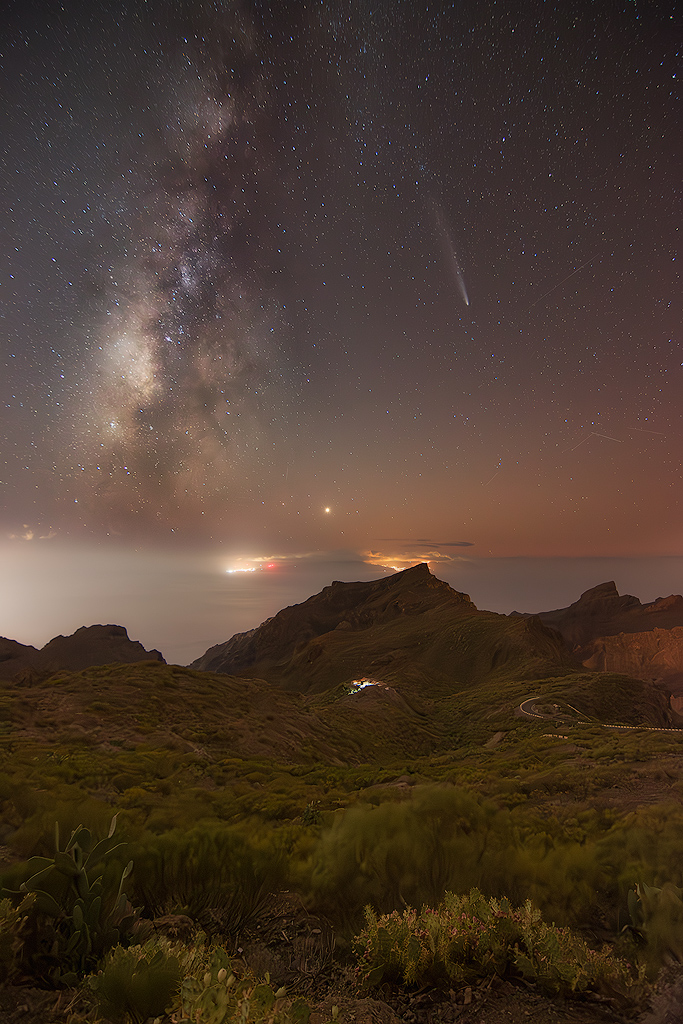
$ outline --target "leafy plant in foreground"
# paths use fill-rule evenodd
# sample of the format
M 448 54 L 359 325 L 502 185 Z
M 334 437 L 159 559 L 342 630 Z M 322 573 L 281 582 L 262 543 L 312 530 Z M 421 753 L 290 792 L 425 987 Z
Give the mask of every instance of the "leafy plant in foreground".
M 262 981 L 253 976 L 250 972 L 240 979 L 233 972 L 230 960 L 222 947 L 215 947 L 203 976 L 196 972 L 185 977 L 180 990 L 180 1005 L 173 1015 L 173 1019 L 180 1024 L 258 1024 L 307 1024 L 311 1011 L 303 1000 L 297 999 L 293 1002 L 288 998 L 284 987 L 274 991 L 268 976 Z
M 28 913 L 32 906 L 35 898 L 32 894 L 27 894 L 17 907 L 8 899 L 0 900 L 0 985 L 8 982 L 17 973 L 19 959 L 23 945 L 28 917 Z
M 130 932 L 137 918 L 123 890 L 124 881 L 132 871 L 132 861 L 122 870 L 116 894 L 106 892 L 102 876 L 106 860 L 121 844 L 114 839 L 116 820 L 114 815 L 107 838 L 95 843 L 90 831 L 81 825 L 72 832 L 64 850 L 60 850 L 59 824 L 55 822 L 55 853 L 52 858 L 36 857 L 27 862 L 32 873 L 21 885 L 18 892 L 4 890 L 3 895 L 22 900 L 28 894 L 33 894 L 34 902 L 29 912 L 23 958 L 28 969 L 41 981 L 56 985 L 73 985 L 83 975 L 93 968 L 105 953 Z
M 206 946 L 201 932 L 193 947 L 171 944 L 167 940 L 151 939 L 142 946 L 115 949 L 108 956 L 99 972 L 87 980 L 100 1011 L 116 1022 L 128 1015 L 133 1024 L 141 1024 L 150 1017 L 166 1014 L 177 1024 L 307 1024 L 310 1010 L 302 999 L 290 1000 L 284 988 L 273 990 L 268 975 L 260 980 L 250 971 L 240 974 L 223 946 Z
M 547 992 L 568 994 L 605 984 L 625 993 L 636 984 L 628 965 L 615 957 L 608 948 L 598 951 L 590 949 L 582 939 L 569 929 L 546 925 L 529 900 L 520 908 L 513 908 L 507 899 L 487 899 L 475 888 L 461 897 L 449 892 L 436 909 L 425 907 L 420 912 L 410 909 L 378 918 L 370 908 L 366 909 L 366 927 L 355 939 L 359 976 L 366 985 L 375 985 L 387 979 L 414 985 L 430 982 L 468 983 L 482 977 L 507 974 L 535 982 Z

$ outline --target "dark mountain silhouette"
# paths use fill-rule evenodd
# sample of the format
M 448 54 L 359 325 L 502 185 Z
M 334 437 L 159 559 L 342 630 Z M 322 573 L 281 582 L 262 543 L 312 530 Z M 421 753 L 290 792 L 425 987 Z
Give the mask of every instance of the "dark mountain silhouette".
M 645 604 L 632 595 L 620 595 L 614 582 L 610 581 L 599 585 L 583 593 L 580 598 L 569 607 L 537 613 L 537 617 L 547 625 L 557 629 L 572 648 L 583 646 L 600 637 L 614 636 L 620 633 L 640 633 L 658 628 L 667 630 L 683 625 L 683 596 L 674 595 Z M 523 617 L 530 617 L 523 612 Z
M 393 621 L 404 614 L 416 614 L 445 605 L 459 611 L 477 611 L 467 595 L 458 592 L 431 574 L 427 565 L 423 563 L 395 575 L 371 582 L 343 583 L 336 581 L 301 604 L 287 607 L 252 630 L 236 634 L 228 641 L 211 648 L 190 666 L 195 669 L 236 673 L 271 659 L 277 662 L 293 654 L 298 647 L 337 628 L 355 630 Z
M 24 645 L 16 641 L 6 638 L 0 636 L 0 665 L 7 662 L 20 662 L 28 664 L 30 659 L 40 653 L 35 647 L 28 645 Z
M 56 636 L 40 650 L 5 638 L 0 638 L 0 678 L 10 679 L 22 672 L 36 672 L 41 674 L 62 670 L 79 671 L 91 666 L 115 663 L 130 663 L 152 660 L 165 662 L 158 650 L 147 651 L 138 641 L 131 641 L 124 627 L 117 625 L 93 625 L 88 627 L 82 627 L 70 636 Z
M 469 685 L 497 674 L 502 678 L 528 679 L 567 673 L 575 664 L 560 636 L 537 619 L 517 619 L 478 610 L 468 597 L 436 578 L 424 563 L 372 582 L 335 583 L 301 604 L 286 608 L 254 630 L 239 634 L 209 650 L 189 667 L 198 670 L 262 678 L 291 690 L 321 692 L 344 682 L 366 676 L 387 683 L 397 681 L 433 685 L 459 683 Z

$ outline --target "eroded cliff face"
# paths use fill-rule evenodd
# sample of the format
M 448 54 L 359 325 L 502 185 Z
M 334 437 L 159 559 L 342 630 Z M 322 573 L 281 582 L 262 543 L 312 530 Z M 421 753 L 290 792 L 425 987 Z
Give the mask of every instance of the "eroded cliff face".
M 592 671 L 624 673 L 639 679 L 665 684 L 669 687 L 674 697 L 683 699 L 683 625 L 668 629 L 657 628 L 636 633 L 625 633 L 597 638 L 574 651 L 583 664 Z

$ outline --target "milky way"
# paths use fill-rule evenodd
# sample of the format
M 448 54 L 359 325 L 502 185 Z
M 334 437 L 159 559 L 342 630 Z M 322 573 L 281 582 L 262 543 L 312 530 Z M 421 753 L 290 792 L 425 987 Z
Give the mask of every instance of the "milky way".
M 215 515 L 220 503 L 242 493 L 245 482 L 270 470 L 275 443 L 272 430 L 293 390 L 283 385 L 282 356 L 273 339 L 282 329 L 279 305 L 263 284 L 269 255 L 250 251 L 250 236 L 261 215 L 257 207 L 262 171 L 256 138 L 270 114 L 261 97 L 267 85 L 263 71 L 252 72 L 249 33 L 238 32 L 233 19 L 222 26 L 231 29 L 230 62 L 246 67 L 247 84 L 237 85 L 235 71 L 198 35 L 165 55 L 161 92 L 142 112 L 150 138 L 135 169 L 136 181 L 113 192 L 117 218 L 126 221 L 127 242 L 117 252 L 100 226 L 100 246 L 110 246 L 110 259 L 96 264 L 96 288 L 100 315 L 91 317 L 81 379 L 64 411 L 73 435 L 66 451 L 62 431 L 53 450 L 54 464 L 64 482 L 59 501 L 78 505 L 84 520 L 112 532 L 186 528 L 189 521 L 201 532 L 201 516 Z M 111 224 L 111 198 L 101 198 L 103 225 Z
M 269 427 L 280 413 L 282 372 L 272 336 L 281 325 L 277 305 L 257 288 L 244 240 L 252 205 L 258 198 L 258 157 L 251 128 L 237 98 L 221 96 L 201 69 L 188 60 L 187 81 L 181 80 L 175 95 L 181 107 L 164 140 L 169 148 L 159 175 L 141 199 L 135 249 L 114 265 L 107 288 L 109 307 L 99 333 L 102 353 L 93 376 L 93 402 L 86 416 L 95 423 L 100 452 L 86 449 L 85 457 L 103 464 L 104 482 L 96 491 L 96 501 L 104 498 L 115 514 L 138 513 L 128 497 L 140 479 L 140 501 L 170 524 L 186 505 L 204 505 L 256 469 L 263 474 L 268 468 Z M 158 482 L 156 494 L 150 498 L 149 480 Z

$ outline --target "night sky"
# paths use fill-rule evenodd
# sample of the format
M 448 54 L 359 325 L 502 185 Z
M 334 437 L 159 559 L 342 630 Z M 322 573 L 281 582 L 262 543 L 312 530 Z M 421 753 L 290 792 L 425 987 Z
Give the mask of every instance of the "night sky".
M 582 590 L 637 564 L 647 600 L 683 587 L 683 356 L 678 248 L 683 150 L 679 87 L 683 33 L 673 2 L 427 2 L 388 0 L 40 3 L 21 0 L 4 17 L 0 48 L 3 217 L 0 221 L 0 558 L 0 633 L 34 644 L 114 614 L 138 638 L 184 660 L 336 578 L 371 578 L 421 560 L 484 608 L 534 610 L 575 600 Z M 178 608 L 195 608 L 197 623 L 179 640 Z M 227 569 L 255 569 L 247 584 Z

